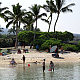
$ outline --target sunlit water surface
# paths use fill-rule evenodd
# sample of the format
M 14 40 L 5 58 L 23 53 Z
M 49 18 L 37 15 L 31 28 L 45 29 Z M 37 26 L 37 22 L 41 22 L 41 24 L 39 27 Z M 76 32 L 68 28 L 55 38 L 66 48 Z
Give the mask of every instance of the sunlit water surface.
M 64 62 L 66 63 L 62 62 L 60 63 L 55 63 L 55 67 L 54 72 L 52 71 L 53 72 L 48 71 L 49 67 L 49 64 L 46 64 L 46 68 L 44 73 L 43 74 L 42 68 L 42 64 L 37 64 L 37 65 L 34 63 L 29 63 L 30 65 L 30 67 L 28 67 L 28 64 L 22 65 L 24 64 L 19 64 L 15 66 L 5 65 L 1 65 L 0 68 L 0 80 L 80 80 L 80 62 Z

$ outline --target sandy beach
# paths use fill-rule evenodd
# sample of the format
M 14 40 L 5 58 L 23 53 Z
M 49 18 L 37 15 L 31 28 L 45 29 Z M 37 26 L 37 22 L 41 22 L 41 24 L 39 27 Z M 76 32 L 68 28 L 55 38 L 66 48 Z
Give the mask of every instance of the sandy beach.
M 48 63 L 51 61 L 56 62 L 68 62 L 72 61 L 70 62 L 75 61 L 80 61 L 80 52 L 78 53 L 74 52 L 66 53 L 62 53 L 64 54 L 59 53 L 59 58 L 57 58 L 51 57 L 53 56 L 51 55 L 55 53 L 46 53 L 44 50 L 44 52 L 40 51 L 36 51 L 36 49 L 30 49 L 29 46 L 26 46 L 26 50 L 27 48 L 29 53 L 23 53 L 23 52 L 21 49 L 22 53 L 21 54 L 17 54 L 17 52 L 15 49 L 15 54 L 13 51 L 12 54 L 7 55 L 3 56 L 0 56 L 0 65 L 7 64 L 5 65 L 10 64 L 11 59 L 14 58 L 17 63 L 18 64 L 22 64 L 23 63 L 22 58 L 23 55 L 25 55 L 26 59 L 25 63 L 36 62 L 36 61 L 40 63 L 41 61 L 42 63 L 43 59 L 45 59 L 47 64 Z M 19 46 L 19 48 L 20 48 L 20 47 Z

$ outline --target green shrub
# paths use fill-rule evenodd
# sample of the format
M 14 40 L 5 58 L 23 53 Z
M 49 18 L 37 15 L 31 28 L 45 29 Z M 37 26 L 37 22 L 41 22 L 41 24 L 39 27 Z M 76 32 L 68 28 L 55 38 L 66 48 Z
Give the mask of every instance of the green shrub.
M 42 39 L 36 39 L 36 40 L 31 42 L 30 45 L 33 45 L 34 43 L 34 47 L 35 49 L 37 44 L 38 45 L 40 50 L 41 44 L 42 44 L 46 41 Z
M 0 48 L 5 47 L 9 47 L 13 46 L 13 41 L 10 37 L 9 39 L 0 38 Z
M 46 49 L 50 49 L 50 45 L 53 46 L 57 45 L 58 47 L 60 44 L 61 40 L 56 39 L 52 38 L 49 39 L 51 40 L 47 40 L 41 45 L 41 49 L 45 50 Z
M 33 31 L 23 31 L 19 33 L 18 34 L 18 41 L 24 41 L 28 44 L 30 44 L 31 41 L 33 41 L 34 33 Z
M 66 43 L 63 47 L 64 50 L 69 51 L 78 51 L 78 47 L 75 45 L 67 44 Z

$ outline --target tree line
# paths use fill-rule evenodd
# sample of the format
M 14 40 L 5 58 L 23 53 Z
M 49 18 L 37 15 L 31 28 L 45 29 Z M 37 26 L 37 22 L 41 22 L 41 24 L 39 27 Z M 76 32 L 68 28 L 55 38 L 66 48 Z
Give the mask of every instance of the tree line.
M 31 31 L 32 30 L 33 32 L 33 24 L 36 23 L 36 27 L 34 29 L 34 41 L 36 38 L 36 34 L 37 24 L 37 20 L 40 19 L 48 23 L 49 27 L 48 32 L 49 32 L 52 20 L 52 17 L 54 13 L 58 15 L 57 16 L 54 26 L 54 35 L 53 33 L 54 39 L 56 37 L 55 34 L 55 28 L 61 12 L 72 12 L 72 8 L 71 10 L 70 7 L 75 5 L 76 4 L 72 3 L 66 6 L 64 6 L 65 2 L 65 0 L 46 0 L 46 3 L 48 3 L 43 5 L 43 6 L 35 4 L 30 7 L 29 6 L 30 11 L 28 11 L 25 9 L 21 9 L 22 7 L 18 2 L 16 5 L 12 5 L 12 11 L 10 11 L 8 7 L 0 8 L 0 17 L 4 19 L 5 21 L 6 22 L 7 22 L 6 28 L 7 28 L 12 24 L 13 24 L 12 29 L 13 27 L 15 31 L 16 29 L 16 49 L 18 45 L 17 42 L 18 44 L 18 38 L 17 40 L 18 35 L 18 31 L 20 30 L 21 23 L 25 24 L 24 25 L 23 27 L 29 29 Z M 42 7 L 45 11 L 50 13 L 49 17 L 48 15 L 47 17 L 47 13 L 44 12 L 40 14 L 40 11 Z M 42 16 L 45 16 L 46 18 L 47 19 L 43 19 Z M 1 6 L 1 1 L 0 4 Z

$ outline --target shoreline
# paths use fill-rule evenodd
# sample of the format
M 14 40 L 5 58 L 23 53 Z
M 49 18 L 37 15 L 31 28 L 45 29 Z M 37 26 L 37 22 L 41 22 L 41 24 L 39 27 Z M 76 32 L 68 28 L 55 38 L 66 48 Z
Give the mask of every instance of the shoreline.
M 77 53 L 72 52 L 65 54 L 61 54 L 59 53 L 60 58 L 56 58 L 52 57 L 52 54 L 54 53 L 46 53 L 44 52 L 40 53 L 36 52 L 38 53 L 34 53 L 26 54 L 28 53 L 16 54 L 11 54 L 4 56 L 0 56 L 0 65 L 3 64 L 10 64 L 11 59 L 14 58 L 17 64 L 23 64 L 23 60 L 21 60 L 23 55 L 25 55 L 26 59 L 25 57 L 25 63 L 33 63 L 37 61 L 38 63 L 42 63 L 44 58 L 45 60 L 45 62 L 48 63 L 51 61 L 55 62 L 53 63 L 60 62 L 80 62 L 80 53 L 76 54 Z M 8 58 L 6 57 L 9 56 Z
M 80 52 L 78 53 L 74 52 L 66 53 L 62 53 L 64 54 L 59 53 L 59 58 L 56 58 L 52 57 L 52 54 L 55 54 L 53 53 L 49 53 L 37 51 L 34 49 L 29 49 L 29 46 L 26 46 L 26 48 L 24 48 L 29 50 L 29 53 L 25 53 L 17 54 L 17 51 L 14 55 L 14 53 L 8 55 L 2 56 L 0 56 L 0 65 L 7 65 L 8 64 L 9 65 L 12 58 L 14 58 L 17 64 L 23 64 L 23 60 L 21 60 L 23 55 L 25 55 L 25 63 L 35 63 L 37 60 L 38 63 L 42 63 L 44 58 L 45 60 L 45 62 L 48 63 L 51 61 L 55 62 L 53 63 L 60 62 L 80 62 Z M 19 46 L 19 48 L 20 48 L 20 47 Z

